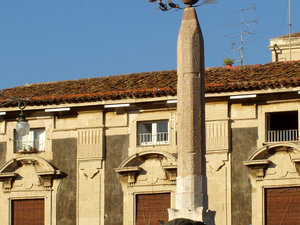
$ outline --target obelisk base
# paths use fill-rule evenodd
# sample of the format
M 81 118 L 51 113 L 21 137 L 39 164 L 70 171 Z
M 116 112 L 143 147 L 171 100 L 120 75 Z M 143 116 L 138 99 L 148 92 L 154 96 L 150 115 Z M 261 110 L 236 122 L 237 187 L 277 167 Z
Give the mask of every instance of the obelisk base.
M 182 218 L 189 219 L 191 220 L 204 222 L 207 225 L 215 225 L 214 221 L 215 213 L 209 210 L 204 211 L 203 207 L 199 207 L 194 210 L 183 209 L 177 210 L 179 209 L 174 209 L 170 208 L 168 209 L 169 221 L 176 219 Z
M 206 176 L 191 175 L 183 177 L 178 176 L 176 180 L 176 209 L 170 208 L 168 210 L 169 217 L 169 221 L 174 219 L 183 218 L 192 220 L 205 222 L 208 225 L 213 225 L 214 223 L 213 215 L 211 211 L 207 209 L 207 202 L 206 187 L 207 185 Z
M 180 218 L 184 218 L 193 220 L 198 221 L 204 221 L 204 212 L 203 207 L 198 207 L 197 209 L 193 210 L 183 209 L 179 209 L 181 210 L 169 208 L 168 211 L 169 217 L 169 221 L 175 219 Z

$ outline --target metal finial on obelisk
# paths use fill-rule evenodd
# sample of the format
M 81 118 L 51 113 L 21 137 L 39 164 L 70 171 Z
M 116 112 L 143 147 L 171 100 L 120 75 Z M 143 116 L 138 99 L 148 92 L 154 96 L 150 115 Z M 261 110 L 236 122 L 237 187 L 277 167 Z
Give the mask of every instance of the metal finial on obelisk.
M 184 7 L 180 6 L 180 5 L 175 3 L 171 0 L 147 0 L 151 3 L 155 3 L 157 2 L 159 6 L 158 9 L 162 10 L 163 11 L 167 11 L 171 9 L 184 9 L 185 7 L 189 7 L 191 6 L 196 7 L 200 6 L 204 4 L 211 4 L 216 2 L 218 0 L 202 0 L 199 4 L 195 5 L 199 0 L 181 0 L 186 6 Z
M 197 3 L 199 0 L 182 0 L 183 3 L 187 5 L 191 6 Z

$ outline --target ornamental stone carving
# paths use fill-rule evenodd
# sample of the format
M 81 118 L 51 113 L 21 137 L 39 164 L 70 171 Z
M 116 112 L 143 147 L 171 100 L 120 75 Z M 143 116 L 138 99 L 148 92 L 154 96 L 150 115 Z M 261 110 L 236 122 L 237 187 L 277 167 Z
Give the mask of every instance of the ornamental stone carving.
M 3 182 L 3 187 L 4 191 L 32 190 L 33 189 L 39 190 L 40 189 L 51 188 L 53 179 L 58 178 L 61 174 L 61 172 L 55 168 L 48 162 L 46 160 L 36 156 L 25 156 L 23 157 L 16 158 L 9 161 L 0 168 L 0 182 Z

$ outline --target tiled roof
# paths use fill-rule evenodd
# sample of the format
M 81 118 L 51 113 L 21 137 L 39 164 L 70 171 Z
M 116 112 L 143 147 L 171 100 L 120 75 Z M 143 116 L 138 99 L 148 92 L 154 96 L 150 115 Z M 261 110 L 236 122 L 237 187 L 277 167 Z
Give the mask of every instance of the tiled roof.
M 291 37 L 300 37 L 300 32 L 295 32 L 297 33 L 293 33 L 292 32 Z M 278 38 L 289 38 L 289 35 L 285 35 L 277 37 Z
M 176 70 L 171 71 L 149 72 L 129 74 L 125 75 L 93 78 L 55 82 L 32 84 L 3 90 L 2 95 L 14 97 L 25 98 L 33 96 L 28 105 L 39 105 L 56 104 L 72 102 L 88 102 L 104 100 L 114 100 L 128 98 L 136 98 L 160 96 L 172 96 L 176 95 L 176 91 L 177 79 Z M 243 91 L 280 88 L 285 87 L 295 87 L 300 86 L 300 61 L 293 61 L 291 62 L 284 62 L 270 63 L 262 65 L 255 65 L 231 67 L 213 68 L 206 69 L 205 77 L 206 81 L 206 93 L 216 93 L 236 91 Z

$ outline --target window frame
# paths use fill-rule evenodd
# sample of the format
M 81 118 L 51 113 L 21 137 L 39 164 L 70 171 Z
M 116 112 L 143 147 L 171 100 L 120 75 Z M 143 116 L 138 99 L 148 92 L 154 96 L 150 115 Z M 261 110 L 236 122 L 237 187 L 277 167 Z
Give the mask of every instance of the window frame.
M 18 153 L 35 152 L 45 152 L 46 150 L 46 129 L 43 127 L 39 127 L 41 128 L 31 128 L 28 135 L 26 135 L 23 137 L 19 136 L 16 131 L 15 129 L 14 132 L 14 136 L 13 134 L 14 139 L 14 143 L 13 150 L 14 148 L 14 153 Z M 37 139 L 36 136 L 38 133 L 38 131 L 42 131 L 39 135 Z M 18 146 L 17 142 L 20 142 L 21 148 Z M 22 139 L 24 138 L 25 140 Z M 41 134 L 41 138 L 40 136 Z M 30 144 L 31 142 L 31 146 Z
M 169 134 L 170 136 L 169 120 L 155 120 L 153 121 L 143 121 L 137 122 L 137 145 L 141 147 L 146 146 L 168 145 L 170 140 Z M 140 132 L 140 125 L 142 124 L 151 124 L 151 133 L 144 133 Z M 158 132 L 158 123 L 160 123 L 161 122 L 166 122 L 167 124 L 167 130 L 166 132 Z M 161 136 L 163 140 L 157 140 L 159 139 L 158 137 L 159 133 L 161 133 L 162 136 Z M 144 134 L 148 135 L 148 137 L 146 136 L 143 138 L 142 134 Z M 147 140 L 148 139 L 150 141 L 142 141 L 141 139 Z

